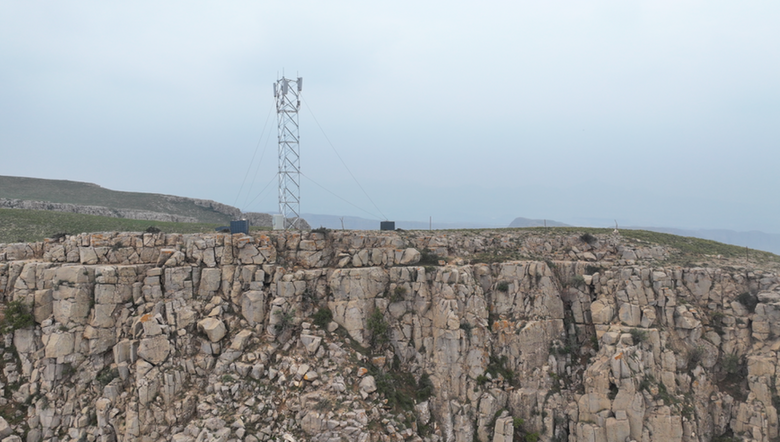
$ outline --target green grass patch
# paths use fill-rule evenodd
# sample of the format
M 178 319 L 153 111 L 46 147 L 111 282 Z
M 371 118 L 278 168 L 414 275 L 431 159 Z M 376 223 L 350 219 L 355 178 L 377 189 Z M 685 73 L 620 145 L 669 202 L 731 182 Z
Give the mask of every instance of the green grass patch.
M 29 242 L 41 241 L 45 238 L 49 238 L 62 233 L 72 234 L 115 231 L 132 232 L 143 232 L 150 227 L 154 227 L 165 233 L 215 233 L 215 229 L 222 224 L 202 223 L 181 223 L 106 217 L 62 212 L 44 211 L 17 209 L 0 209 L 0 243 Z M 268 230 L 258 227 L 253 227 L 251 231 Z
M 420 260 L 418 264 L 425 266 L 436 266 L 440 265 L 439 262 L 443 258 L 426 248 L 421 251 L 421 256 Z
M 634 345 L 637 345 L 644 342 L 648 340 L 648 335 L 647 331 L 642 329 L 633 328 L 629 330 L 629 332 L 632 338 Z
M 326 307 L 317 311 L 313 316 L 313 324 L 321 328 L 325 328 L 332 320 L 333 316 L 331 310 Z
M 621 230 L 620 233 L 624 237 L 633 239 L 676 248 L 684 254 L 691 255 L 718 255 L 729 258 L 738 258 L 745 257 L 746 251 L 745 247 L 724 244 L 715 241 L 697 238 L 680 236 L 671 234 L 641 230 Z M 766 261 L 780 262 L 780 256 L 767 252 L 750 249 L 749 254 L 750 259 L 761 262 Z
M 385 344 L 389 342 L 389 326 L 384 317 L 383 313 L 377 308 L 374 310 L 367 320 L 367 328 L 369 332 L 369 339 L 371 348 L 377 349 Z
M 507 367 L 508 363 L 508 358 L 504 355 L 497 357 L 490 354 L 488 366 L 487 365 L 485 372 L 490 373 L 493 378 L 498 378 L 499 375 L 505 379 L 510 385 L 516 385 L 515 372 Z
M 30 307 L 19 301 L 10 301 L 6 306 L 2 319 L 0 319 L 0 332 L 4 333 L 8 333 L 34 325 L 34 319 L 30 311 Z

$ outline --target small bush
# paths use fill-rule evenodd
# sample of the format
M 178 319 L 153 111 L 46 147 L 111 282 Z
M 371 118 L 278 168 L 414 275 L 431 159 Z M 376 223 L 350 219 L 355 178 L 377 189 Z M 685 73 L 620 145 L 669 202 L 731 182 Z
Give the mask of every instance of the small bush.
M 580 236 L 580 240 L 590 245 L 591 245 L 595 244 L 598 240 L 597 238 L 589 233 L 584 233 L 584 234 Z
M 431 380 L 429 375 L 424 372 L 417 384 L 417 398 L 418 402 L 423 402 L 429 399 L 433 394 L 433 390 L 434 386 Z
M 414 377 L 411 373 L 395 370 L 387 372 L 383 372 L 371 365 L 368 370 L 375 379 L 378 393 L 384 396 L 387 400 L 386 405 L 391 408 L 395 408 L 403 410 L 412 410 L 417 394 L 418 385 L 415 381 Z
M 329 308 L 321 308 L 313 317 L 313 324 L 321 328 L 325 328 L 332 320 L 333 316 Z
M 467 338 L 470 339 L 472 335 L 472 331 L 473 327 L 470 323 L 464 321 L 463 323 L 462 321 L 459 328 L 465 331 Z
M 646 331 L 641 329 L 634 328 L 630 330 L 629 331 L 629 332 L 635 345 L 644 342 L 648 339 L 648 335 Z
M 744 292 L 737 297 L 737 301 L 744 306 L 747 310 L 751 312 L 751 313 L 755 311 L 755 307 L 757 306 L 758 302 L 757 297 L 752 294 L 748 292 Z
M 160 233 L 161 231 L 160 229 L 152 225 L 152 226 L 147 227 L 145 230 L 146 233 Z
M 393 291 L 392 296 L 391 294 L 390 301 L 393 302 L 398 302 L 402 301 L 407 292 L 407 290 L 405 286 L 401 285 L 397 285 Z
M 589 265 L 586 265 L 584 273 L 587 275 L 594 275 L 592 274 L 603 272 L 604 268 L 600 266 L 596 266 L 588 264 Z
M 108 385 L 111 381 L 119 376 L 118 370 L 116 368 L 112 369 L 108 366 L 106 366 L 97 374 L 96 379 L 102 386 Z
M 734 354 L 729 354 L 723 357 L 722 366 L 725 372 L 729 374 L 736 374 L 740 369 L 740 359 L 738 355 Z
M 538 442 L 540 437 L 538 432 L 532 432 L 534 433 L 530 433 L 526 434 L 525 439 L 526 442 Z
M 571 278 L 570 285 L 576 287 L 584 286 L 585 284 L 585 280 L 583 276 L 581 275 L 576 275 Z
M 279 322 L 275 326 L 276 330 L 280 333 L 293 327 L 294 323 L 294 316 L 292 312 L 284 312 L 280 310 L 276 313 L 279 317 Z
M 75 368 L 73 367 L 71 363 L 65 363 L 64 365 L 63 363 L 62 376 L 66 378 L 72 375 L 76 372 Z
M 513 418 L 513 427 L 516 428 L 522 428 L 524 424 L 524 419 L 518 417 L 514 417 L 516 418 Z
M 515 372 L 507 367 L 508 362 L 508 358 L 504 355 L 497 357 L 491 355 L 489 358 L 489 362 L 485 373 L 490 373 L 493 378 L 497 378 L 500 374 L 511 386 L 515 384 Z
M 496 288 L 497 290 L 505 293 L 508 292 L 509 288 L 509 283 L 506 281 L 500 281 L 502 282 L 498 282 Z
M 477 385 L 479 385 L 481 386 L 488 382 L 489 379 L 488 379 L 486 375 L 482 374 L 484 375 L 481 375 L 477 376 L 476 381 Z
M 311 233 L 318 233 L 327 236 L 327 233 L 330 232 L 330 229 L 321 226 L 321 227 L 314 229 L 311 230 Z
M 317 303 L 318 299 L 315 291 L 310 288 L 306 288 L 301 295 L 301 302 L 307 310 L 311 306 Z
M 670 405 L 676 403 L 677 401 L 668 391 L 664 383 L 662 382 L 658 384 L 658 393 L 655 399 L 659 399 L 663 400 L 666 405 Z
M 702 346 L 698 346 L 690 351 L 689 355 L 688 368 L 691 369 L 695 368 L 696 366 L 702 359 L 705 354 L 706 349 Z
M 424 248 L 421 254 L 421 258 L 419 264 L 424 266 L 429 265 L 438 266 L 439 262 L 442 258 L 428 249 L 429 248 Z
M 388 335 L 389 327 L 381 311 L 377 307 L 367 320 L 367 328 L 369 332 L 369 339 L 372 347 L 382 345 L 388 342 Z
M 7 304 L 2 320 L 0 320 L 0 332 L 7 333 L 20 329 L 26 328 L 34 325 L 34 318 L 30 312 L 30 307 L 29 307 L 20 301 L 12 301 Z
M 571 354 L 572 350 L 571 346 L 567 345 L 562 345 L 558 342 L 554 342 L 550 344 L 548 349 L 549 353 L 553 355 L 564 355 Z

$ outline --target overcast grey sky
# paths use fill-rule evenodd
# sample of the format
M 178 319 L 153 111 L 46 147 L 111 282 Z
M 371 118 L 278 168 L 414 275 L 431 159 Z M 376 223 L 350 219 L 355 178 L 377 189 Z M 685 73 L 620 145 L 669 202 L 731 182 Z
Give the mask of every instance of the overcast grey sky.
M 505 226 L 516 216 L 604 226 L 616 219 L 622 225 L 780 231 L 780 1 L 424 1 L 88 2 L 25 2 L 0 0 L 0 174 L 93 182 L 115 190 L 153 192 L 217 200 L 250 211 L 276 210 L 276 148 L 272 85 L 279 73 L 304 77 L 304 105 L 300 114 L 303 212 L 407 220 L 472 221 Z M 361 192 L 330 147 L 326 135 L 380 210 Z M 265 156 L 238 193 L 255 152 L 254 163 Z M 350 205 L 320 189 L 315 182 L 354 204 Z

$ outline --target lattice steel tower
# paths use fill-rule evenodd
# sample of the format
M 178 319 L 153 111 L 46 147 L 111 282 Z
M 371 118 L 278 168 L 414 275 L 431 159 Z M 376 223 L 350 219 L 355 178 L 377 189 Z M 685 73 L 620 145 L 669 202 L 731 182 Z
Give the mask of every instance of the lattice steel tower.
M 274 84 L 274 95 L 276 103 L 278 124 L 278 137 L 279 213 L 285 218 L 283 222 L 287 229 L 297 229 L 300 217 L 300 176 L 299 123 L 298 116 L 302 87 L 302 76 L 294 80 L 283 77 Z M 292 220 L 287 224 L 287 219 Z

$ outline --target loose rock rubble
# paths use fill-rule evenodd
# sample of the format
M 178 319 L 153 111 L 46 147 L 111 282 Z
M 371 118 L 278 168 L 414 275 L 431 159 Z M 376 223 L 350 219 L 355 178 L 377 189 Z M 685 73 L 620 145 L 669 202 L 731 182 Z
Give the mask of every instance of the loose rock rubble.
M 28 311 L 31 323 L 17 322 L 1 341 L 0 441 L 53 441 L 428 441 L 709 441 L 719 437 L 768 442 L 778 437 L 777 353 L 780 347 L 780 279 L 772 270 L 741 266 L 679 267 L 664 262 L 675 251 L 603 234 L 586 243 L 579 237 L 507 230 L 471 232 L 318 232 L 257 235 L 183 235 L 140 233 L 83 234 L 40 243 L 0 245 L 0 290 L 7 319 L 23 319 Z

